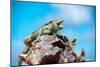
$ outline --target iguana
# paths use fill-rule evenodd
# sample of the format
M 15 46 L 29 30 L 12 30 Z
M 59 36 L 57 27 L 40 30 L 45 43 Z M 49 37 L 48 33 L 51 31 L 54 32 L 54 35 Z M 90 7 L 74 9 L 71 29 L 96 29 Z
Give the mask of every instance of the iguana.
M 42 35 L 50 35 L 55 34 L 62 29 L 64 28 L 61 26 L 61 23 L 64 21 L 61 19 L 56 19 L 58 20 L 50 21 L 39 29 L 32 33 L 32 35 L 28 37 L 24 40 L 24 43 L 26 46 L 23 51 L 22 53 L 25 54 L 27 54 L 30 49 L 31 45 L 32 47 L 31 43 L 37 39 L 37 37 L 41 36 Z M 20 65 L 22 61 L 21 60 L 19 57 L 18 65 Z
M 36 40 L 36 38 L 42 35 L 44 35 L 48 34 L 49 35 L 55 33 L 55 34 L 64 27 L 60 26 L 60 24 L 64 21 L 60 19 L 57 20 L 51 21 L 43 26 L 39 29 L 37 31 L 33 32 L 31 36 L 30 36 L 24 40 L 24 44 L 28 47 L 31 47 L 31 43 L 35 40 Z M 22 53 L 27 53 L 27 50 L 26 50 Z

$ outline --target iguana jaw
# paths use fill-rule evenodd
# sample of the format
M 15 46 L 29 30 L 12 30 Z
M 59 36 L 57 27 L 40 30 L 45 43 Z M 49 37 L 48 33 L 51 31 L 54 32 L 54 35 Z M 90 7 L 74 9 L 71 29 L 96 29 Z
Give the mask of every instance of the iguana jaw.
M 63 29 L 63 26 L 61 25 L 63 22 L 63 20 L 58 20 L 56 23 L 59 28 L 59 29 Z
M 63 20 L 60 20 L 56 23 L 59 27 L 61 24 L 62 22 L 63 24 Z

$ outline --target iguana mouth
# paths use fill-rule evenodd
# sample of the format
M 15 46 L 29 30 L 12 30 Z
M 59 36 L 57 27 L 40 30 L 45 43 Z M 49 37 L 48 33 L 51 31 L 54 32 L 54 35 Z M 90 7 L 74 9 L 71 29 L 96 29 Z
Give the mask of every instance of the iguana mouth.
M 63 23 L 63 20 L 60 20 L 56 23 L 61 30 L 63 27 L 61 24 Z
M 63 23 L 63 20 L 60 20 L 57 24 L 58 26 L 62 25 L 60 24 Z

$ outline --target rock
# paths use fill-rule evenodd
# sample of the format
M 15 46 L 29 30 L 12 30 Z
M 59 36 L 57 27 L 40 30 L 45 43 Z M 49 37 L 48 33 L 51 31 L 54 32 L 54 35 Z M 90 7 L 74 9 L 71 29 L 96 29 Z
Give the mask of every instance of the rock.
M 66 36 L 58 35 L 57 36 L 53 35 L 43 35 L 38 37 L 37 38 L 37 39 L 31 43 L 32 45 L 32 47 L 30 47 L 30 51 L 28 52 L 29 54 L 25 54 L 23 57 L 21 54 L 21 57 L 23 60 L 24 61 L 28 64 L 30 65 L 39 64 L 50 64 L 65 63 L 77 62 L 81 62 L 85 61 L 85 51 L 82 49 L 81 55 L 78 57 L 74 51 L 73 53 L 73 47 L 72 47 L 74 43 L 74 47 L 75 45 L 76 39 L 72 40 L 74 41 L 69 41 L 69 40 Z M 25 56 L 27 55 L 27 57 Z
M 59 51 L 54 55 L 50 54 L 52 55 L 45 55 L 45 56 L 41 58 L 40 64 L 55 64 L 59 63 L 61 51 Z
M 25 38 L 24 42 L 25 46 L 24 50 L 23 50 L 22 54 L 20 54 L 18 62 L 18 65 L 22 65 L 20 64 L 24 65 L 22 63 L 23 60 L 26 64 L 30 65 L 39 64 L 49 64 L 64 63 L 78 62 L 82 62 L 85 61 L 85 51 L 82 49 L 80 56 L 77 56 L 77 55 L 73 50 L 76 44 L 76 39 L 73 39 L 71 42 L 66 36 L 60 35 L 57 33 L 62 29 L 64 28 L 61 25 L 61 23 L 64 21 L 60 19 L 58 20 L 51 21 L 40 28 L 32 33 L 29 37 Z

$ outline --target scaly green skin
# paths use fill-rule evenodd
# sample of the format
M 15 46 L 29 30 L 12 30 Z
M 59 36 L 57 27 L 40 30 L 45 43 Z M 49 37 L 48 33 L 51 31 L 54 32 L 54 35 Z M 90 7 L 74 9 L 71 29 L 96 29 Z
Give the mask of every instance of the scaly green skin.
M 31 45 L 32 47 L 31 43 L 36 40 L 38 36 L 44 35 L 48 35 L 55 34 L 64 27 L 60 27 L 60 24 L 64 21 L 60 19 L 57 20 L 51 21 L 50 22 L 46 24 L 42 27 L 36 31 L 32 33 L 32 35 L 25 39 L 24 42 L 24 43 L 26 46 L 23 51 L 23 54 L 27 54 L 30 49 Z M 21 60 L 19 58 L 19 60 L 18 63 L 19 61 L 18 65 L 21 65 Z
M 41 28 L 35 32 L 32 33 L 32 36 L 31 36 L 27 38 L 26 38 L 24 42 L 26 46 L 31 47 L 31 43 L 35 40 L 37 40 L 35 39 L 39 36 L 49 34 L 47 35 L 55 33 L 56 34 L 60 29 L 61 31 L 62 27 L 60 27 L 60 23 L 64 22 L 62 21 L 64 20 L 54 20 L 56 21 L 51 21 L 47 24 L 45 25 Z M 23 52 L 26 53 L 27 53 L 28 50 L 27 50 L 25 51 Z M 58 26 L 58 24 L 59 24 L 59 25 Z

